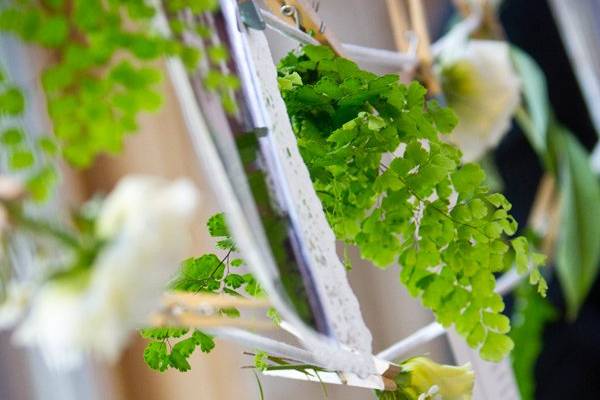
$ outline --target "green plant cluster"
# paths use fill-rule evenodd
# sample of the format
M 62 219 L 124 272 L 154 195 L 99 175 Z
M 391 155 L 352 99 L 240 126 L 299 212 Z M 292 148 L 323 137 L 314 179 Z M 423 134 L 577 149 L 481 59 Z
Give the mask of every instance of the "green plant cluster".
M 161 106 L 161 96 L 157 86 L 163 76 L 155 63 L 163 56 L 179 56 L 188 68 L 194 68 L 201 56 L 199 50 L 153 32 L 151 22 L 156 10 L 144 0 L 13 0 L 0 10 L 0 31 L 13 33 L 25 41 L 49 50 L 51 57 L 50 65 L 42 72 L 42 83 L 47 99 L 47 109 L 64 158 L 76 167 L 87 167 L 99 153 L 117 153 L 121 150 L 124 138 L 138 129 L 137 118 L 142 111 L 155 111 Z M 176 12 L 186 8 L 197 14 L 212 11 L 218 6 L 216 0 L 169 0 L 164 3 L 169 11 Z M 231 77 L 216 78 L 209 76 L 205 79 L 207 87 L 228 85 L 234 88 L 237 81 Z M 207 49 L 213 61 L 225 60 L 228 55 L 221 47 Z M 211 35 L 210 29 L 202 25 L 202 33 Z
M 52 192 L 53 187 L 57 180 L 57 173 L 52 161 L 58 153 L 58 148 L 52 139 L 47 136 L 41 136 L 31 143 L 23 129 L 16 123 L 19 119 L 23 118 L 26 110 L 25 96 L 19 87 L 15 85 L 5 76 L 4 72 L 0 69 L 0 153 L 6 161 L 6 166 L 9 171 L 23 176 L 28 192 L 33 200 L 40 202 L 46 200 Z
M 511 53 L 513 64 L 523 83 L 522 107 L 517 111 L 516 119 L 547 172 L 554 175 L 560 192 L 560 229 L 556 248 L 553 255 L 556 266 L 556 273 L 566 304 L 565 314 L 568 319 L 575 319 L 591 290 L 600 270 L 600 247 L 596 246 L 600 233 L 600 185 L 597 174 L 591 168 L 589 153 L 571 132 L 556 119 L 549 100 L 548 89 L 543 71 L 533 58 L 520 49 L 513 47 Z M 515 344 L 512 362 L 521 396 L 524 400 L 535 398 L 535 365 L 543 345 L 544 326 L 552 320 L 559 317 L 560 311 L 549 302 L 535 297 L 531 290 L 521 287 L 516 292 L 515 309 L 513 317 L 514 328 L 511 335 Z
M 533 58 L 514 46 L 511 51 L 514 66 L 524 83 L 522 108 L 516 113 L 516 119 L 543 164 L 544 168 L 555 176 L 561 194 L 560 211 L 560 231 L 554 256 L 556 261 L 556 271 L 567 306 L 567 318 L 575 319 L 600 272 L 600 248 L 597 244 L 597 239 L 600 234 L 600 184 L 597 174 L 592 170 L 588 151 L 583 147 L 574 134 L 557 120 L 550 104 L 547 85 L 544 73 Z
M 232 256 L 236 249 L 225 222 L 223 212 L 212 216 L 207 223 L 209 233 L 212 237 L 217 239 L 217 248 L 227 252 L 225 256 L 220 258 L 212 253 L 186 260 L 182 264 L 179 274 L 170 284 L 171 290 L 195 293 L 227 294 L 241 297 L 245 294 L 252 296 L 263 296 L 264 292 L 251 274 L 238 274 L 230 271 L 245 264 L 243 260 Z M 209 353 L 214 347 L 214 342 L 211 336 L 198 330 L 193 330 L 189 336 L 190 330 L 186 328 L 168 327 L 156 327 L 140 330 L 142 337 L 152 340 L 147 344 L 144 354 L 144 360 L 149 367 L 162 372 L 171 367 L 175 368 L 183 372 L 191 368 L 187 359 L 193 352 L 195 348 L 199 346 L 202 352 Z M 223 308 L 218 310 L 220 315 L 236 319 L 241 315 L 236 308 Z M 179 340 L 171 347 L 171 341 L 175 339 Z
M 557 311 L 548 300 L 539 296 L 531 286 L 523 284 L 515 290 L 515 306 L 512 318 L 513 328 L 510 335 L 515 344 L 515 350 L 511 357 L 516 380 L 518 385 L 522 400 L 533 400 L 535 396 L 535 365 L 543 346 L 543 333 L 545 326 L 557 317 Z
M 396 75 L 379 76 L 360 69 L 353 62 L 337 56 L 327 47 L 306 46 L 298 53 L 290 53 L 278 66 L 280 86 L 302 154 L 329 221 L 339 239 L 357 246 L 364 258 L 383 268 L 397 262 L 401 267 L 400 279 L 412 295 L 420 298 L 444 326 L 454 325 L 471 347 L 478 348 L 483 359 L 499 361 L 512 349 L 513 343 L 507 335 L 511 323 L 503 313 L 504 301 L 495 291 L 495 274 L 507 270 L 515 263 L 520 274 L 531 270 L 530 280 L 544 294 L 546 284 L 536 267 L 543 263 L 545 257 L 532 251 L 523 236 L 508 240 L 517 230 L 517 223 L 509 213 L 511 205 L 503 195 L 489 192 L 485 182 L 485 174 L 477 164 L 461 164 L 461 151 L 444 141 L 440 134 L 449 134 L 457 123 L 454 113 L 436 102 L 425 100 L 426 90 L 417 83 L 403 85 Z
M 214 11 L 218 6 L 218 0 L 169 0 L 163 1 L 169 14 L 169 24 L 171 32 L 181 41 L 183 41 L 183 34 L 194 35 L 202 41 L 206 47 L 206 72 L 203 78 L 204 85 L 208 90 L 216 92 L 220 96 L 221 102 L 227 113 L 234 114 L 237 110 L 237 105 L 233 94 L 239 87 L 239 80 L 236 76 L 228 72 L 226 65 L 229 58 L 229 52 L 226 46 L 218 42 L 214 33 L 207 25 L 188 18 L 178 18 L 176 14 L 187 8 L 192 12 L 198 14 L 208 11 Z M 182 60 L 188 65 L 192 62 L 197 63 L 196 54 L 190 54 Z
M 148 328 L 141 331 L 142 338 L 151 339 L 144 351 L 144 360 L 149 367 L 155 370 L 162 372 L 172 367 L 184 372 L 191 369 L 188 359 L 197 347 L 200 347 L 201 351 L 208 354 L 215 346 L 213 337 L 195 329 L 187 338 L 180 339 L 190 332 L 184 328 Z M 181 340 L 171 346 L 169 341 L 177 338 Z
M 239 290 L 244 289 L 245 293 L 254 297 L 264 295 L 263 291 L 258 283 L 250 273 L 240 274 L 231 271 L 244 265 L 244 260 L 232 257 L 236 250 L 235 245 L 226 227 L 223 213 L 214 214 L 208 221 L 207 225 L 210 236 L 217 239 L 217 248 L 226 252 L 225 256 L 220 258 L 215 254 L 211 253 L 195 258 L 191 258 L 184 261 L 179 274 L 170 285 L 171 290 L 197 293 L 200 292 L 217 294 L 223 293 L 235 296 L 242 296 Z M 239 312 L 235 309 L 227 309 L 220 312 L 230 316 L 239 316 Z

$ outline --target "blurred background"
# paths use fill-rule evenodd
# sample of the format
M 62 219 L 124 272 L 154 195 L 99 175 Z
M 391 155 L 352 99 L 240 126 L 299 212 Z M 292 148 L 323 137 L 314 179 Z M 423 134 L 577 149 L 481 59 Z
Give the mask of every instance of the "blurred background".
M 252 359 L 242 354 L 243 349 L 229 342 L 218 341 L 215 351 L 207 355 L 196 353 L 192 360 L 193 369 L 186 373 L 171 371 L 160 373 L 150 370 L 143 362 L 143 340 L 137 338 L 115 366 L 99 365 L 90 360 L 83 369 L 69 374 L 59 374 L 47 369 L 37 353 L 11 347 L 9 333 L 0 333 L 0 399 L 14 400 L 29 399 L 146 399 L 150 400 L 183 399 L 258 399 L 258 390 L 254 375 L 240 366 L 252 364 Z M 127 138 L 125 150 L 117 157 L 103 156 L 87 171 L 73 173 L 66 169 L 60 197 L 52 207 L 82 201 L 98 191 L 108 192 L 122 176 L 132 173 L 149 173 L 171 178 L 189 176 L 196 182 L 202 193 L 202 209 L 197 221 L 199 227 L 195 246 L 189 254 L 201 254 L 214 248 L 214 243 L 202 227 L 209 216 L 220 210 L 192 149 L 170 81 L 163 80 L 161 90 L 164 94 L 164 104 L 160 111 L 141 116 L 139 134 Z M 508 39 L 529 53 L 541 65 L 548 79 L 549 95 L 558 119 L 572 130 L 588 150 L 592 150 L 597 140 L 590 109 L 581 90 L 549 3 L 545 0 L 504 0 L 500 16 Z M 561 316 L 545 327 L 543 351 L 536 365 L 537 399 L 600 398 L 600 290 L 597 283 L 575 322 L 566 322 Z M 433 320 L 432 315 L 407 294 L 399 283 L 397 269 L 377 270 L 360 261 L 356 254 L 352 254 L 354 267 L 349 273 L 351 284 L 360 302 L 363 315 L 373 335 L 373 350 L 377 352 Z M 385 0 L 321 0 L 319 14 L 343 42 L 393 50 L 395 45 Z M 522 133 L 515 128 L 504 139 L 494 154 L 506 195 L 514 206 L 514 215 L 520 223 L 526 221 L 542 174 L 542 169 L 536 156 Z M 49 123 L 43 111 L 45 106 L 37 76 L 49 57 L 38 50 L 25 47 L 11 37 L 2 36 L 0 40 L 0 60 L 2 65 L 25 90 L 30 107 L 25 118 L 26 123 L 39 128 L 31 131 L 48 131 Z M 319 384 L 263 377 L 261 381 L 267 399 L 301 400 L 326 398 Z M 450 1 L 428 0 L 426 4 L 431 38 L 435 39 L 443 33 L 454 12 Z M 454 357 L 445 336 L 415 350 L 413 355 L 426 354 L 439 362 L 453 363 Z M 373 394 L 366 390 L 328 386 L 329 399 L 371 399 Z M 291 44 L 273 32 L 268 33 L 276 60 Z M 560 310 L 565 308 L 556 281 L 550 281 L 549 299 Z M 600 27 L 600 2 L 588 0 L 595 26 Z M 590 38 L 600 49 L 600 31 Z M 593 106 L 600 107 L 600 98 L 596 98 Z

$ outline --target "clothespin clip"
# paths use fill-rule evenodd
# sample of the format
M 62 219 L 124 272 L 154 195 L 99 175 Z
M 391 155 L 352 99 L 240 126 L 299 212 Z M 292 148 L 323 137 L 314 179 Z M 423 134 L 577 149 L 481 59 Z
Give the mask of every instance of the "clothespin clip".
M 266 24 L 254 0 L 239 0 L 238 5 L 239 12 L 241 21 L 247 26 L 253 29 L 258 30 L 263 30 L 266 28 Z
M 317 41 L 322 44 L 327 45 L 338 55 L 343 56 L 343 49 L 341 44 L 332 32 L 319 17 L 316 9 L 305 0 L 265 0 L 264 2 L 271 12 L 290 25 L 295 27 L 307 33 L 312 34 Z
M 163 295 L 161 310 L 152 316 L 150 322 L 152 326 L 179 326 L 193 328 L 235 327 L 250 330 L 272 330 L 276 328 L 273 322 L 266 319 L 248 318 L 240 312 L 243 310 L 250 311 L 269 308 L 269 302 L 265 299 L 246 298 L 239 296 L 221 295 L 198 293 L 168 293 Z M 228 316 L 233 309 L 240 313 L 239 317 L 232 318 Z M 266 315 L 265 311 L 261 313 L 262 315 Z
M 409 44 L 406 33 L 410 32 L 417 37 L 417 47 L 418 71 L 423 82 L 429 90 L 429 96 L 439 98 L 443 104 L 443 95 L 440 84 L 432 69 L 433 61 L 430 39 L 423 7 L 422 0 L 408 0 L 408 7 L 405 8 L 404 3 L 399 0 L 387 0 L 386 3 L 396 46 L 399 51 L 407 51 Z

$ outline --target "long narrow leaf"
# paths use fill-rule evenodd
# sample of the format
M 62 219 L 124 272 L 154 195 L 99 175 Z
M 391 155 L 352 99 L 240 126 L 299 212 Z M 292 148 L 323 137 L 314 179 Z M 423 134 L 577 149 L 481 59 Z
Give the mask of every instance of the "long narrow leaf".
M 567 310 L 569 318 L 575 318 L 597 276 L 600 262 L 600 184 L 591 169 L 587 152 L 569 132 L 562 132 L 563 137 L 559 142 L 564 146 L 561 152 L 560 162 L 561 186 L 561 219 L 559 239 L 556 257 L 558 275 L 567 304 Z
M 548 98 L 546 80 L 543 72 L 537 64 L 531 57 L 521 50 L 513 46 L 511 49 L 511 57 L 515 68 L 521 77 L 524 107 L 518 110 L 516 117 L 532 146 L 541 157 L 547 152 L 547 134 L 550 121 L 550 107 L 548 102 Z

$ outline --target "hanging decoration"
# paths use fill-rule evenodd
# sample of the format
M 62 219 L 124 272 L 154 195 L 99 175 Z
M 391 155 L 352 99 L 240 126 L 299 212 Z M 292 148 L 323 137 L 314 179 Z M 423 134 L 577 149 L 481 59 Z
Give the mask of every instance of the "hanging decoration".
M 508 198 L 490 191 L 477 160 L 498 144 L 515 116 L 549 172 L 556 176 L 561 194 L 561 231 L 556 249 L 557 273 L 566 296 L 569 316 L 575 317 L 596 276 L 600 250 L 593 241 L 598 238 L 600 191 L 584 150 L 551 116 L 543 76 L 529 57 L 500 40 L 470 40 L 469 35 L 488 19 L 476 3 L 463 8 L 471 12 L 440 41 L 430 47 L 420 3 L 409 1 L 412 30 L 401 53 L 342 44 L 306 0 L 267 1 L 271 14 L 249 1 L 160 1 L 151 5 L 140 1 L 11 2 L 0 10 L 0 30 L 49 50 L 54 57 L 41 76 L 54 135 L 31 142 L 15 120 L 25 115 L 25 95 L 4 73 L 0 74 L 0 148 L 12 177 L 0 176 L 1 283 L 0 328 L 11 329 L 16 344 L 38 348 L 48 363 L 61 371 L 76 367 L 89 355 L 109 362 L 117 360 L 135 330 L 148 341 L 143 356 L 150 369 L 190 371 L 189 356 L 197 349 L 208 354 L 216 345 L 215 338 L 237 341 L 252 351 L 253 369 L 266 375 L 375 389 L 379 399 L 471 399 L 475 378 L 470 366 L 443 366 L 421 356 L 395 362 L 373 354 L 372 339 L 346 275 L 351 263 L 336 254 L 336 240 L 357 248 L 361 257 L 379 268 L 397 268 L 400 282 L 432 312 L 440 326 L 455 329 L 483 360 L 502 361 L 530 333 L 544 324 L 515 320 L 519 330 L 509 337 L 511 326 L 496 278 L 502 272 L 514 285 L 524 276 L 531 285 L 526 296 L 544 296 L 548 287 L 540 269 L 547 257 L 518 232 Z M 119 153 L 125 136 L 137 130 L 137 115 L 160 107 L 160 70 L 151 62 L 168 55 L 167 66 L 194 149 L 209 176 L 223 212 L 211 217 L 206 224 L 217 250 L 183 260 L 200 194 L 190 181 L 143 176 L 126 176 L 105 199 L 92 199 L 65 219 L 39 217 L 31 208 L 53 196 L 59 175 L 56 163 L 61 159 L 78 168 L 89 166 L 101 152 Z M 19 234 L 30 239 L 41 267 L 36 279 L 24 280 L 14 273 L 12 247 Z M 275 65 L 263 31 L 267 24 L 303 43 Z M 398 74 L 378 75 L 361 68 L 349 58 L 363 58 L 415 71 L 425 84 L 401 82 Z M 295 347 L 254 332 L 284 329 L 301 344 Z M 534 350 L 517 363 L 519 375 L 527 377 Z M 249 321 L 245 308 L 265 309 L 258 319 Z M 552 256 L 552 243 L 541 243 L 543 252 Z M 519 302 L 520 315 L 529 315 Z

